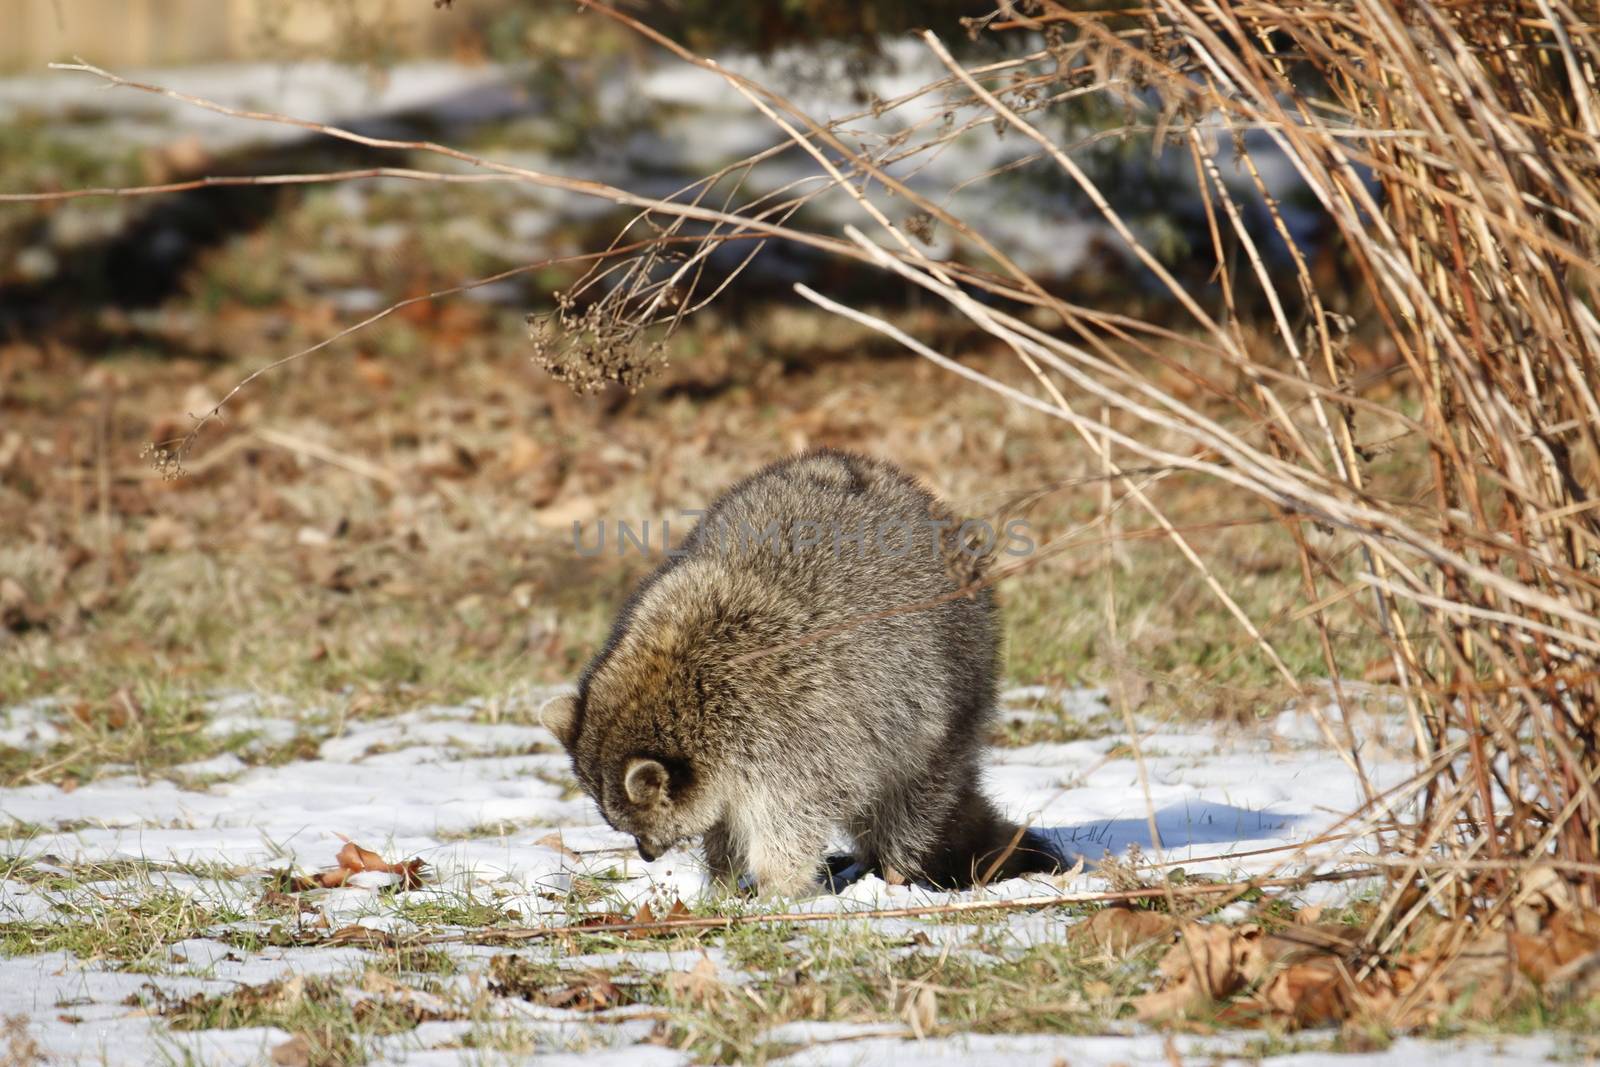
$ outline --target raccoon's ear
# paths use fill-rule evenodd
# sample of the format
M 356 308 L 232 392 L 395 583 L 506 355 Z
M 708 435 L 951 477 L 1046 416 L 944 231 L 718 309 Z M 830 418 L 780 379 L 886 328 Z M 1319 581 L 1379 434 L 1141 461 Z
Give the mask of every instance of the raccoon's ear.
M 541 724 L 553 733 L 565 745 L 570 745 L 572 738 L 572 732 L 576 721 L 577 695 L 568 693 L 555 697 L 542 706 L 539 713 Z
M 668 772 L 662 763 L 653 759 L 634 757 L 628 761 L 624 779 L 625 791 L 630 801 L 640 806 L 657 802 L 666 794 L 668 783 Z

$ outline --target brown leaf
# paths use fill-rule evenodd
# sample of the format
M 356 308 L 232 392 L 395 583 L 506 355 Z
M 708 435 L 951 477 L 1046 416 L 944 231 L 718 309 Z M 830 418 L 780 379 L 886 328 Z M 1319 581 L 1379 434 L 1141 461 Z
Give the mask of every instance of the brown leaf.
M 258 903 L 258 907 L 273 910 L 285 910 L 297 913 L 304 912 L 317 912 L 316 908 L 290 892 L 284 892 L 273 889 L 267 889 Z M 296 880 L 290 882 L 292 888 L 295 884 Z
M 8 576 L 0 579 L 0 627 L 18 633 L 45 627 L 48 619 L 42 607 L 34 603 L 26 588 L 14 578 Z
M 354 362 L 354 371 L 366 386 L 375 390 L 387 390 L 393 385 L 393 377 L 388 368 L 370 352 L 359 351 Z
M 1551 973 L 1545 985 L 1547 993 L 1561 1000 L 1578 1001 L 1600 998 L 1600 950 L 1572 960 Z
M 1140 945 L 1170 936 L 1177 924 L 1170 915 L 1137 908 L 1114 906 L 1101 909 L 1071 928 L 1067 935 L 1069 942 L 1080 944 L 1092 944 L 1112 956 L 1123 956 Z
M 291 878 L 289 884 L 290 891 L 297 892 L 321 888 L 325 889 L 343 886 L 353 875 L 369 871 L 393 874 L 400 877 L 399 889 L 408 890 L 420 887 L 426 864 L 418 857 L 402 863 L 388 863 L 378 854 L 362 847 L 342 835 L 338 835 L 345 843 L 336 856 L 337 867 L 322 870 L 314 875 L 296 875 Z
M 1398 672 L 1395 661 L 1392 656 L 1376 658 L 1366 666 L 1362 673 L 1362 680 L 1368 683 L 1378 685 L 1393 684 L 1398 681 Z
M 907 991 L 901 1002 L 899 1014 L 911 1029 L 915 1037 L 920 1041 L 937 1027 L 938 1018 L 937 1005 L 937 996 L 933 988 L 920 984 L 914 984 Z
M 320 586 L 334 592 L 347 593 L 354 591 L 361 583 L 354 564 L 329 553 L 320 553 L 309 557 L 308 564 L 312 579 Z
M 617 1006 L 621 1001 L 621 992 L 605 972 L 592 972 L 581 980 L 549 994 L 544 1001 L 550 1007 L 579 1011 L 594 1012 Z
M 598 503 L 590 496 L 574 496 L 560 502 L 535 510 L 532 515 L 534 522 L 543 528 L 570 532 L 575 523 L 586 523 L 598 513 Z M 585 530 L 584 537 L 592 539 L 598 536 L 597 532 Z M 592 541 L 586 540 L 584 544 L 589 545 Z
M 393 948 L 396 943 L 394 936 L 386 931 L 357 924 L 352 924 L 340 928 L 327 937 L 327 942 L 331 944 L 343 944 L 379 948 Z
M 421 874 L 426 865 L 419 857 L 400 863 L 389 863 L 378 854 L 362 847 L 349 839 L 339 835 L 345 844 L 337 855 L 336 859 L 340 867 L 352 874 L 363 872 L 378 872 L 396 875 L 401 878 L 401 888 L 406 889 L 416 888 L 421 882 Z
M 124 687 L 118 689 L 107 703 L 104 710 L 104 716 L 107 726 L 113 729 L 124 729 L 130 724 L 139 720 L 143 714 L 142 705 L 130 689 Z
M 1525 874 L 1520 887 L 1520 900 L 1514 911 L 1515 926 L 1518 931 L 1527 934 L 1537 934 L 1556 916 L 1572 910 L 1574 905 L 1570 886 L 1554 871 L 1546 867 L 1536 867 Z
M 193 548 L 195 544 L 195 537 L 189 526 L 166 514 L 157 514 L 146 523 L 143 532 L 143 549 L 149 553 L 163 553 L 171 551 L 183 551 Z
M 1554 945 L 1553 954 L 1560 967 L 1600 950 L 1600 911 L 1592 910 L 1581 911 L 1573 910 L 1556 914 L 1549 924 L 1549 935 Z
M 1342 1022 L 1357 1015 L 1374 1014 L 1393 1003 L 1394 993 L 1385 973 L 1379 970 L 1358 985 L 1350 974 L 1333 955 L 1291 965 L 1272 975 L 1255 999 L 1269 1012 L 1292 1022 L 1295 1027 L 1316 1027 Z
M 566 847 L 559 832 L 553 832 L 535 841 L 535 844 L 557 851 L 567 858 L 574 860 L 580 860 L 581 856 L 576 852 Z
M 1136 1014 L 1143 1021 L 1165 1020 L 1198 1014 L 1241 989 L 1249 980 L 1249 973 L 1261 973 L 1260 928 L 1253 926 L 1230 927 L 1218 924 L 1190 923 L 1181 928 L 1179 941 L 1167 953 L 1158 967 L 1162 988 L 1134 1000 Z
M 719 979 L 716 964 L 708 956 L 704 956 L 691 970 L 666 974 L 666 987 L 672 996 L 696 1006 L 702 1007 L 725 995 L 728 989 Z
M 1450 952 L 1449 928 L 1442 928 L 1434 943 L 1408 958 L 1395 969 L 1395 988 L 1416 1005 L 1412 1014 L 1400 1022 L 1408 1027 L 1432 1024 L 1447 1011 L 1477 1019 L 1488 1019 L 1510 1004 L 1534 992 L 1531 982 L 1514 964 L 1513 936 L 1504 930 L 1485 931 L 1458 951 Z
M 305 1035 L 297 1035 L 273 1047 L 271 1054 L 271 1062 L 277 1067 L 310 1067 L 311 1059 L 311 1046 Z
M 352 872 L 344 868 L 332 868 L 324 870 L 313 876 L 297 876 L 293 884 L 295 891 L 320 888 L 336 888 L 342 886 L 349 877 Z

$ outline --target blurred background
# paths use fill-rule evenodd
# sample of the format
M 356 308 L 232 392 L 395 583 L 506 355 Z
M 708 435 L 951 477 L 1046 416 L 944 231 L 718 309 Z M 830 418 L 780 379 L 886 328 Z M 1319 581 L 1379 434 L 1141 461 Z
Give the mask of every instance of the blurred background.
M 1032 379 L 1005 347 L 909 285 L 789 242 L 723 248 L 711 264 L 719 297 L 655 338 L 647 374 L 580 395 L 548 373 L 526 318 L 551 314 L 593 266 L 568 258 L 604 249 L 636 223 L 633 209 L 532 184 L 357 179 L 0 205 L 0 698 L 63 697 L 103 745 L 128 705 L 181 733 L 202 696 L 233 687 L 389 708 L 569 679 L 598 645 L 619 602 L 652 559 L 576 554 L 573 524 L 671 519 L 757 466 L 812 444 L 864 449 L 901 463 L 970 515 L 1025 516 L 1041 544 L 1092 521 L 1103 509 L 1101 463 L 1058 425 L 950 377 L 887 339 L 798 300 L 796 280 L 870 309 L 971 366 L 1027 390 Z M 123 76 L 239 109 L 280 113 L 390 139 L 427 140 L 543 173 L 599 180 L 644 196 L 667 196 L 785 137 L 720 78 L 684 63 L 638 33 L 567 4 L 481 0 L 0 1 L 0 156 L 5 194 L 403 166 L 464 175 L 474 168 L 422 152 L 367 148 L 302 127 L 243 119 L 44 64 L 75 57 Z M 1285 699 L 1277 673 L 1247 652 L 1223 608 L 1141 514 L 1124 530 L 1042 558 L 1003 585 L 1012 679 L 1030 684 L 1121 682 L 1136 707 L 1156 698 L 1179 714 L 1250 716 Z M 937 111 L 875 116 L 874 107 L 943 73 L 909 29 L 929 25 L 973 64 L 1036 48 L 1025 35 L 970 40 L 966 23 L 987 5 L 883 3 L 634 4 L 625 12 L 783 93 L 820 120 L 852 115 L 862 138 L 944 121 Z M 971 219 L 1054 294 L 1103 310 L 1160 319 L 1169 298 L 1108 234 L 1097 213 L 1024 140 L 983 128 L 901 167 L 905 178 Z M 1097 95 L 1043 112 L 1171 271 L 1215 298 L 1208 219 L 1185 154 L 1156 152 L 1148 132 Z M 1298 671 L 1322 673 L 1323 653 L 1309 627 L 1284 627 L 1301 600 L 1297 561 L 1263 505 L 1174 477 L 1163 485 L 1163 506 Z M 1264 174 L 1331 294 L 1344 268 L 1283 168 Z M 791 148 L 711 191 L 712 206 L 808 180 L 816 164 Z M 1128 349 L 1174 395 L 1224 411 L 1230 397 L 1203 395 L 1191 367 L 1228 378 L 1173 334 L 1167 365 Z M 804 203 L 794 224 L 832 237 L 864 215 L 838 191 Z M 967 240 L 905 210 L 904 224 L 935 255 L 977 261 Z M 1270 229 L 1248 175 L 1230 173 L 1252 233 Z M 252 372 L 338 337 L 249 382 L 212 421 L 197 420 Z M 1116 593 L 1121 629 L 1114 656 L 1104 645 L 1107 582 Z M 1350 358 L 1380 371 L 1394 353 L 1356 340 Z M 150 446 L 172 447 L 199 426 L 179 465 L 151 461 Z M 152 727 L 135 757 L 160 764 L 165 734 Z M 1360 663 L 1370 640 L 1355 627 L 1334 635 Z M 513 270 L 508 276 L 436 299 L 428 295 Z

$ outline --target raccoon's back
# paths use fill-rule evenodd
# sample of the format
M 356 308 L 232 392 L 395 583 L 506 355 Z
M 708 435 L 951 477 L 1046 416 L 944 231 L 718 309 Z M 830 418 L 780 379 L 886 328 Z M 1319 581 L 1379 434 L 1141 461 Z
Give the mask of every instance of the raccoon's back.
M 823 613 L 847 612 L 854 616 L 947 596 L 959 588 L 948 553 L 959 519 L 904 472 L 889 464 L 867 457 L 825 449 L 812 451 L 769 465 L 727 490 L 708 509 L 684 547 L 687 557 L 710 560 L 785 590 Z M 987 592 L 963 600 L 989 612 Z
M 880 724 L 888 732 L 916 713 L 932 720 L 928 728 L 949 742 L 952 718 L 965 720 L 957 735 L 974 732 L 991 707 L 999 649 L 993 602 L 987 588 L 965 593 L 936 535 L 940 523 L 949 532 L 959 520 L 909 476 L 886 462 L 823 449 L 770 465 L 729 489 L 708 509 L 687 546 L 684 586 L 720 587 L 707 609 L 744 622 L 745 634 L 724 630 L 749 660 L 770 659 L 759 683 L 770 686 L 780 677 L 794 689 L 894 720 Z

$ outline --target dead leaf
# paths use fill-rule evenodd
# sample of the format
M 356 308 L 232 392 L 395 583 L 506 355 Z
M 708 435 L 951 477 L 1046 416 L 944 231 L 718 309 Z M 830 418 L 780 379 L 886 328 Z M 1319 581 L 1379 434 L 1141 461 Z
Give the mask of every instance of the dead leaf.
M 563 531 L 571 529 L 574 524 L 581 524 L 593 518 L 598 512 L 598 503 L 590 496 L 575 496 L 568 499 L 534 511 L 533 516 L 534 521 L 543 528 Z
M 353 370 L 366 386 L 375 390 L 387 390 L 393 385 L 393 376 L 385 365 L 371 353 L 365 350 L 357 352 Z
M 166 514 L 157 514 L 146 523 L 143 532 L 143 550 L 150 553 L 163 553 L 171 551 L 183 551 L 193 548 L 195 544 L 194 534 L 189 526 Z
M 311 578 L 318 585 L 333 592 L 350 593 L 363 584 L 353 563 L 330 552 L 321 552 L 310 555 L 306 560 Z
M 596 1012 L 617 1006 L 621 1003 L 621 992 L 605 972 L 592 972 L 579 981 L 551 993 L 545 999 L 546 1006 L 577 1011 Z
M 728 987 L 718 978 L 718 970 L 715 963 L 708 956 L 704 956 L 691 970 L 666 974 L 666 987 L 672 996 L 696 1006 L 702 1007 L 725 995 Z
M 1161 977 L 1161 988 L 1134 1000 L 1136 1014 L 1143 1021 L 1169 1020 L 1198 1014 L 1242 988 L 1248 980 L 1247 972 L 1260 970 L 1260 928 L 1252 925 L 1233 927 L 1217 924 L 1190 923 L 1181 928 L 1179 940 L 1167 953 L 1157 969 Z
M 1355 1016 L 1374 1013 L 1394 1002 L 1393 990 L 1384 971 L 1375 972 L 1358 986 L 1353 977 L 1334 956 L 1324 956 L 1316 959 L 1291 965 L 1274 974 L 1254 998 L 1257 1004 L 1271 1014 L 1288 1019 L 1298 1028 L 1323 1026 L 1338 1023 Z
M 1545 984 L 1546 992 L 1557 999 L 1571 1001 L 1580 1001 L 1600 997 L 1600 950 L 1574 959 L 1552 972 Z
M 936 1028 L 938 1020 L 937 997 L 932 987 L 920 984 L 913 984 L 907 991 L 901 1001 L 899 1015 L 908 1025 L 917 1039 L 921 1040 Z
M 305 1035 L 296 1035 L 287 1041 L 274 1046 L 271 1052 L 271 1062 L 278 1067 L 310 1067 L 311 1059 L 311 1046 Z
M 678 898 L 664 918 L 658 918 L 648 902 L 644 903 L 633 917 L 629 917 L 615 913 L 593 913 L 586 915 L 584 921 L 567 928 L 576 931 L 589 930 L 619 925 L 648 927 L 692 917 L 688 908 Z M 616 936 L 633 939 L 654 937 L 660 931 L 648 929 L 630 929 L 617 932 Z
M 141 169 L 148 184 L 161 184 L 202 173 L 209 168 L 213 157 L 211 151 L 198 136 L 188 135 L 177 140 L 145 148 L 139 155 Z
M 327 937 L 328 944 L 340 944 L 379 948 L 392 948 L 397 943 L 393 935 L 387 931 L 357 924 L 353 924 L 342 927 Z
M 105 722 L 111 729 L 123 729 L 142 718 L 143 714 L 142 705 L 130 689 L 124 687 L 118 689 L 107 703 L 105 710 Z
M 557 852 L 572 860 L 580 860 L 581 856 L 576 852 L 566 847 L 559 832 L 552 832 L 537 840 L 534 843 Z
M 297 913 L 308 912 L 315 913 L 318 909 L 297 896 L 273 889 L 268 889 L 258 902 L 258 907 L 271 910 L 285 910 Z
M 43 608 L 34 603 L 28 591 L 14 578 L 7 576 L 0 579 L 0 627 L 18 633 L 45 627 L 48 620 Z
M 1110 956 L 1122 956 L 1139 946 L 1170 936 L 1177 924 L 1170 915 L 1143 909 L 1119 906 L 1102 908 L 1070 929 L 1067 936 L 1069 942 L 1080 944 L 1087 943 L 1099 947 Z
M 1551 915 L 1538 933 L 1526 934 L 1519 929 L 1507 931 L 1507 947 L 1514 954 L 1517 966 L 1532 979 L 1542 985 L 1553 980 L 1555 975 L 1574 962 L 1600 951 L 1600 912 L 1565 910 Z
M 1377 685 L 1384 685 L 1397 683 L 1399 678 L 1397 666 L 1393 656 L 1377 658 L 1367 665 L 1362 674 L 1363 681 Z
M 280 982 L 272 982 L 260 987 L 256 991 L 259 1003 L 268 1004 L 282 1008 L 293 1007 L 305 999 L 307 983 L 305 975 L 295 975 Z
M 322 888 L 336 888 L 344 885 L 353 875 L 365 872 L 379 872 L 398 876 L 400 880 L 397 888 L 403 890 L 415 889 L 422 884 L 422 875 L 427 865 L 419 857 L 400 863 L 388 863 L 378 854 L 362 847 L 342 835 L 338 835 L 345 843 L 336 856 L 337 866 L 323 870 L 312 876 L 298 875 L 290 878 L 290 891 L 296 892 Z
M 372 968 L 368 968 L 363 972 L 360 986 L 363 992 L 375 994 L 409 994 L 413 992 L 412 988 L 391 978 Z

